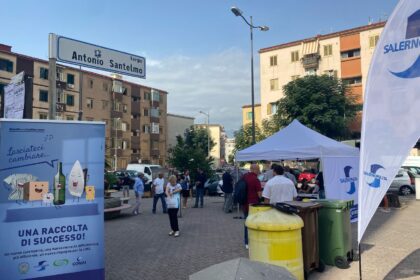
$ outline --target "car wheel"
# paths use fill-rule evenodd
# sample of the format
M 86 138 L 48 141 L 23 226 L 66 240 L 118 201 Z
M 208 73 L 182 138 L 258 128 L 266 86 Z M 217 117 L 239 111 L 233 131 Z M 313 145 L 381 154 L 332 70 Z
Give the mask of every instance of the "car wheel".
M 410 187 L 406 186 L 402 186 L 401 188 L 400 186 L 400 194 L 406 196 L 411 194 L 412 192 Z

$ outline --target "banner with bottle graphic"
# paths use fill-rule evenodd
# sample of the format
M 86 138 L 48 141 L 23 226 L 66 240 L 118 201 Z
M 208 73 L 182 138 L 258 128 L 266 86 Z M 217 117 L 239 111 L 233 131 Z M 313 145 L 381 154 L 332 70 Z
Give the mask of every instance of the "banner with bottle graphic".
M 0 125 L 0 275 L 7 275 L 7 279 L 104 279 L 104 238 L 103 234 L 104 222 L 103 212 L 104 198 L 104 144 L 105 128 L 104 123 L 67 121 L 15 120 L 2 119 Z

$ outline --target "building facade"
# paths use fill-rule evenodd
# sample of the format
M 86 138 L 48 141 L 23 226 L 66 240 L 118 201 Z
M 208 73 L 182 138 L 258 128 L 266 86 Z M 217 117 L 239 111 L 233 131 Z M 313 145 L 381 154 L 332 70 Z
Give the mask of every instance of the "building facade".
M 110 169 L 126 168 L 127 164 L 131 162 L 151 163 L 165 165 L 167 156 L 166 150 L 167 120 L 167 92 L 123 80 L 120 75 L 107 76 L 63 65 L 57 64 L 57 112 L 56 119 L 67 120 L 102 121 L 106 123 L 106 133 L 105 137 L 106 149 L 106 161 Z M 49 102 L 48 61 L 35 58 L 12 52 L 10 46 L 0 44 L 0 111 L 3 116 L 4 92 L 4 86 L 10 83 L 10 78 L 25 70 L 25 103 L 24 118 L 35 119 L 48 119 Z
M 242 126 L 244 126 L 248 124 L 252 124 L 252 105 L 245 105 L 243 106 L 242 107 Z M 262 122 L 261 121 L 261 104 L 254 104 L 255 120 L 255 125 L 261 127 Z
M 194 118 L 192 117 L 177 115 L 168 113 L 167 116 L 167 149 L 168 151 L 177 144 L 176 138 L 180 135 L 183 136 L 186 130 L 191 128 L 194 124 Z
M 370 64 L 377 42 L 386 22 L 377 23 L 351 29 L 292 42 L 261 49 L 260 52 L 260 71 L 261 115 L 261 119 L 268 118 L 277 112 L 276 103 L 283 95 L 282 87 L 294 79 L 307 75 L 321 75 L 323 74 L 332 75 L 342 79 L 350 88 L 349 94 L 353 96 L 357 104 L 363 104 L 363 93 Z M 361 116 L 361 111 L 350 128 L 354 132 L 360 132 Z
M 224 132 L 224 127 L 218 124 L 196 124 L 193 126 L 203 129 L 208 129 L 209 133 L 209 135 L 214 143 L 215 144 L 213 148 L 212 148 L 210 152 L 210 156 L 214 158 L 213 165 L 216 169 L 217 168 L 221 167 L 226 162 L 225 155 L 225 141 L 227 137 L 225 131 Z
M 229 162 L 230 164 L 230 160 L 229 160 L 232 156 L 234 159 L 235 143 L 235 138 L 227 138 L 225 142 L 225 157 L 228 163 Z

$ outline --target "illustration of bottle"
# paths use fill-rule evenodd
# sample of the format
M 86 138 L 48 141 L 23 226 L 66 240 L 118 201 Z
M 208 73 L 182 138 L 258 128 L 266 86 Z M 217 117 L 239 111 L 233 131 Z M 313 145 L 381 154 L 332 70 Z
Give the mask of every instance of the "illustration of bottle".
M 58 168 L 57 173 L 54 178 L 54 184 L 53 188 L 54 198 L 54 205 L 60 205 L 65 204 L 65 177 L 62 171 L 62 162 L 58 162 Z

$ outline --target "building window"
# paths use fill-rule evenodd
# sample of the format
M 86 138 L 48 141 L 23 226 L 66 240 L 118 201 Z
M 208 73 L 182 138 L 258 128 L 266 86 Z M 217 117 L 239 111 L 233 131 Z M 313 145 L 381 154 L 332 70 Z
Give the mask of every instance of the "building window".
M 107 92 L 108 92 L 109 87 L 108 84 L 109 83 L 103 82 L 103 90 Z
M 41 67 L 40 68 L 40 78 L 43 79 L 48 80 L 48 77 L 49 73 L 47 68 Z
M 123 122 L 121 124 L 121 130 L 124 131 L 128 131 L 129 129 L 129 125 L 127 123 Z
M 146 100 L 150 100 L 151 99 L 151 95 L 150 92 L 145 92 L 144 95 L 144 99 Z
M 159 134 L 159 124 L 157 123 L 152 123 L 151 126 L 151 133 L 154 134 Z
M 377 44 L 379 40 L 379 35 L 373 35 L 375 36 L 370 36 L 369 39 L 369 47 L 372 48 L 376 47 Z
M 309 76 L 312 75 L 316 75 L 317 73 L 316 74 L 317 69 L 315 68 L 309 68 L 305 70 L 305 75 Z
M 74 120 L 74 116 L 70 115 L 66 115 L 66 120 L 71 120 L 69 121 Z
M 276 114 L 278 108 L 277 103 L 271 103 L 269 104 L 271 109 L 269 110 L 271 111 L 270 114 Z
M 270 56 L 270 66 L 277 66 L 277 55 L 273 56 Z
M 347 78 L 342 80 L 344 84 L 351 85 L 358 85 L 362 83 L 362 77 L 361 76 L 357 77 Z
M 143 125 L 143 133 L 149 133 L 150 129 L 149 125 Z
M 67 94 L 66 97 L 66 104 L 69 106 L 74 106 L 74 95 Z
M 301 76 L 297 75 L 293 75 L 292 77 L 291 75 L 291 80 L 293 81 L 299 78 Z
M 0 70 L 10 72 L 12 73 L 13 71 L 13 63 L 12 61 L 0 58 Z
M 252 110 L 251 112 L 247 112 L 247 120 L 252 120 Z
M 155 90 L 152 89 L 151 96 L 152 101 L 156 101 L 159 102 L 160 100 L 160 96 L 159 91 Z
M 150 112 L 150 116 L 152 117 L 159 118 L 159 110 L 156 108 L 151 108 Z
M 295 62 L 299 61 L 299 51 L 295 51 L 291 52 L 291 62 Z
M 330 45 L 324 45 L 324 56 L 331 56 L 332 54 L 332 44 L 328 44 Z
M 159 142 L 157 141 L 152 141 L 152 150 L 159 150 Z
M 67 74 L 67 83 L 73 85 L 74 85 L 74 75 L 72 74 Z
M 93 88 L 93 83 L 94 83 L 93 79 L 89 79 L 89 87 L 92 88 Z
M 341 52 L 341 58 L 344 59 L 354 57 L 360 57 L 360 49 L 356 49 L 352 50 L 343 52 Z
M 142 115 L 146 116 L 149 116 L 149 110 L 148 109 L 144 109 L 144 114 Z
M 117 102 L 114 102 L 114 109 L 113 107 L 114 111 L 120 112 L 121 110 L 121 103 Z
M 122 126 L 122 122 L 120 118 L 114 118 L 112 119 L 113 125 L 113 129 L 120 130 L 121 130 Z
M 140 97 L 133 97 L 132 95 L 132 102 L 135 102 L 140 101 Z
M 48 102 L 48 91 L 44 90 L 40 90 L 39 93 L 39 101 L 44 102 Z
M 128 110 L 128 106 L 125 104 L 123 104 L 123 112 L 126 113 L 127 113 Z
M 88 108 L 92 109 L 93 107 L 93 99 L 89 98 L 88 97 L 86 103 L 87 101 L 87 108 Z
M 48 113 L 42 112 L 40 112 L 39 115 L 39 119 L 48 119 Z
M 104 100 L 102 100 L 102 109 L 106 109 L 108 106 L 108 101 Z
M 128 141 L 126 140 L 125 139 L 122 143 L 122 148 L 124 149 L 128 149 L 129 147 Z
M 271 91 L 278 90 L 278 79 L 271 79 L 270 82 L 270 89 Z

